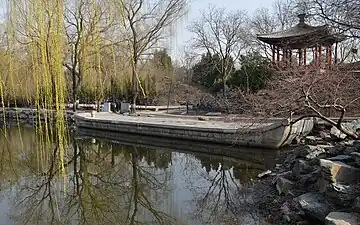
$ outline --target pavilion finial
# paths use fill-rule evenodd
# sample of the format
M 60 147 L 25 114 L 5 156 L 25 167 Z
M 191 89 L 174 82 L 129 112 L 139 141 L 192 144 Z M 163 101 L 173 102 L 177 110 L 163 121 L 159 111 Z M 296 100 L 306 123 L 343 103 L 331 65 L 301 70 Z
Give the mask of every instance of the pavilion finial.
M 299 23 L 303 24 L 304 22 L 305 24 L 305 20 L 306 14 L 304 13 L 300 13 L 299 15 L 298 13 Z

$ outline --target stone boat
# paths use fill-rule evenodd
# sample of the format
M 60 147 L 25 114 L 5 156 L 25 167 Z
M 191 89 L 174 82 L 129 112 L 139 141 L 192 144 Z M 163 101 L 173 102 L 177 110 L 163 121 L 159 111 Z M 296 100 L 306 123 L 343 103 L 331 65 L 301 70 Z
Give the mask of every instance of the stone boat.
M 293 124 L 287 119 L 275 119 L 258 121 L 249 119 L 231 122 L 205 120 L 205 121 L 194 119 L 135 116 L 126 116 L 108 112 L 101 112 L 99 113 L 77 113 L 74 117 L 77 128 L 82 128 L 134 134 L 160 137 L 167 138 L 172 138 L 195 141 L 250 147 L 271 148 L 279 148 L 290 144 L 293 140 L 307 135 L 313 129 L 313 118 L 299 120 Z

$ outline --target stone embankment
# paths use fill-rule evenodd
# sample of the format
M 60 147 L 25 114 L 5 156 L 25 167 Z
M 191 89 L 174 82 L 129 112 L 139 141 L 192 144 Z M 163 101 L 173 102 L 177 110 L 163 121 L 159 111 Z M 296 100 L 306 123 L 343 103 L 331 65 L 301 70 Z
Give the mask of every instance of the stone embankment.
M 282 158 L 282 164 L 277 164 L 275 169 L 271 171 L 266 171 L 258 176 L 260 178 L 255 185 L 255 203 L 259 205 L 262 213 L 266 215 L 269 220 L 275 224 L 292 224 L 301 225 L 312 224 L 339 225 L 360 225 L 360 141 L 349 140 L 334 128 L 330 129 L 323 128 L 313 132 L 312 136 L 307 136 L 303 141 L 302 145 L 285 154 Z M 359 121 L 355 121 L 351 125 L 354 129 L 358 130 Z
M 36 124 L 39 120 L 43 122 L 46 120 L 50 121 L 51 117 L 53 122 L 56 115 L 54 110 L 47 110 L 43 109 L 38 112 L 36 109 L 28 108 L 6 108 L 4 109 L 0 109 L 0 122 L 3 122 L 4 117 L 7 122 L 11 123 L 15 123 L 19 122 L 21 124 Z M 73 121 L 73 112 L 71 111 L 66 111 L 65 115 L 68 122 L 72 123 Z

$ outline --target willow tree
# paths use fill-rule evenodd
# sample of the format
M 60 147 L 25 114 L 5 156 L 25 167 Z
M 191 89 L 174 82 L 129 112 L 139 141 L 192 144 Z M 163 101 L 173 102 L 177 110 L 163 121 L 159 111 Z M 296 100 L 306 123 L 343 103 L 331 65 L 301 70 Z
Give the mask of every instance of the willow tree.
M 132 73 L 131 77 L 132 85 L 132 104 L 131 111 L 135 112 L 136 103 L 138 95 L 138 88 L 142 84 L 139 82 L 138 69 L 139 62 L 144 54 L 150 53 L 151 49 L 157 44 L 158 44 L 163 40 L 171 35 L 171 27 L 186 13 L 187 7 L 187 0 L 157 0 L 153 1 L 139 0 L 124 0 L 124 4 L 121 10 L 123 10 L 125 19 L 124 24 L 125 31 L 130 31 L 126 33 L 126 41 L 130 49 L 130 61 Z
M 103 0 L 96 1 L 88 0 L 81 0 L 77 1 L 68 1 L 65 5 L 64 17 L 65 19 L 65 28 L 67 40 L 67 51 L 68 53 L 64 61 L 64 65 L 69 71 L 71 75 L 72 85 L 72 100 L 74 104 L 73 110 L 76 111 L 76 103 L 78 89 L 81 85 L 85 74 L 95 70 L 96 75 L 92 76 L 96 78 L 101 77 L 98 73 L 103 73 L 104 69 L 101 61 L 101 53 L 107 50 L 107 55 L 112 55 L 112 52 L 108 50 L 116 45 L 118 41 L 115 41 L 114 28 L 121 23 L 121 19 L 115 13 L 111 2 Z M 95 85 L 98 90 L 98 84 L 102 82 L 97 79 Z
M 54 1 L 40 0 L 13 0 L 8 2 L 6 23 L 7 49 L 10 53 L 20 52 L 23 54 L 22 63 L 27 61 L 31 62 L 28 69 L 32 77 L 31 83 L 34 88 L 33 104 L 38 109 L 37 130 L 39 137 L 40 158 L 49 157 L 52 153 L 47 151 L 54 141 L 56 152 L 60 157 L 60 168 L 64 172 L 64 165 L 63 161 L 67 144 L 66 138 L 67 136 L 64 106 L 66 91 L 66 83 L 62 64 L 64 56 L 64 38 L 63 15 L 63 5 L 61 0 Z M 15 76 L 14 62 L 15 62 L 14 54 L 10 54 L 10 58 L 8 66 L 9 79 L 12 80 Z M 44 114 L 47 119 L 43 122 L 40 118 L 40 109 L 46 109 Z M 14 89 L 12 93 L 14 96 L 18 90 Z M 52 124 L 55 123 L 55 130 Z M 5 80 L 1 80 L 2 85 Z M 2 98 L 4 93 L 1 91 Z M 26 80 L 21 81 L 26 83 Z M 55 109 L 53 114 L 52 109 Z

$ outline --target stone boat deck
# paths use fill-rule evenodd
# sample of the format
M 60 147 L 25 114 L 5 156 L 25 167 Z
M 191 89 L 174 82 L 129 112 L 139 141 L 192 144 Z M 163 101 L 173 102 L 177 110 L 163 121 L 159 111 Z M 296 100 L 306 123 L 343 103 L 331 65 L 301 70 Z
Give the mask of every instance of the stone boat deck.
M 95 117 L 91 117 L 91 113 L 81 113 L 81 115 L 91 120 L 106 121 L 112 123 L 128 123 L 149 125 L 153 126 L 181 128 L 187 128 L 207 130 L 214 130 L 235 131 L 239 129 L 257 129 L 266 127 L 271 126 L 274 122 L 238 122 L 240 121 L 229 122 L 209 120 L 200 120 L 196 118 L 155 117 L 141 116 L 126 116 L 113 113 L 103 112 L 95 113 Z
M 190 119 L 178 118 L 136 116 L 128 116 L 105 112 L 93 113 L 77 113 L 74 117 L 77 128 L 85 128 L 95 130 L 111 131 L 115 132 L 124 133 L 153 136 L 168 138 L 226 144 L 254 147 L 274 148 L 278 148 L 282 146 L 287 145 L 296 137 L 304 135 L 311 131 L 313 123 L 312 120 L 303 120 L 299 121 L 295 124 L 291 125 L 288 119 L 268 120 L 250 120 L 227 122 L 222 121 Z

